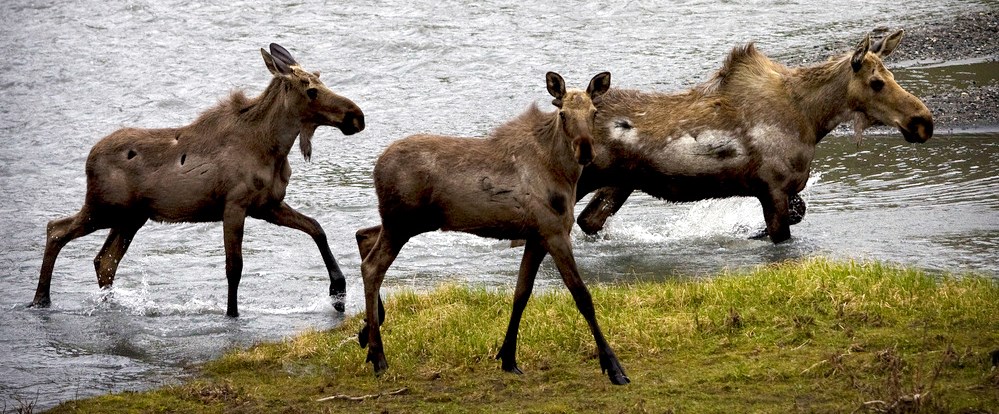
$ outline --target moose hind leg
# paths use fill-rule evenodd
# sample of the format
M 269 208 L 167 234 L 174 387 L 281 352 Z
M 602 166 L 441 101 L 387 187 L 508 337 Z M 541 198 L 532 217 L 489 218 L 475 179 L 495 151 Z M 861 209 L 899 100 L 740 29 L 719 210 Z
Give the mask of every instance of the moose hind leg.
M 615 354 L 606 340 L 596 320 L 594 307 L 591 296 L 580 275 L 572 254 L 570 241 L 567 234 L 559 234 L 558 236 L 550 237 L 544 241 L 547 249 L 552 256 L 565 284 L 572 295 L 578 309 L 588 323 L 595 340 L 602 370 L 607 373 L 611 382 L 616 385 L 628 384 L 630 380 L 626 375 Z
M 145 220 L 143 220 L 136 225 L 132 225 L 125 227 L 112 227 L 103 247 L 94 260 L 95 271 L 96 271 L 98 283 L 101 288 L 106 288 L 113 285 L 115 275 L 120 261 L 126 252 L 136 232 L 144 224 Z
M 329 275 L 330 281 L 329 295 L 334 298 L 334 308 L 341 312 L 345 312 L 345 302 L 346 284 L 344 276 L 338 264 L 329 247 L 327 236 L 319 223 L 315 220 L 298 212 L 282 201 L 279 206 L 263 213 L 255 216 L 277 225 L 299 230 L 311 236 L 316 244 L 323 259 Z
M 528 240 L 526 244 L 515 291 L 511 316 L 502 347 L 496 356 L 502 363 L 502 370 L 518 374 L 523 374 L 516 362 L 516 351 L 519 326 L 523 312 L 531 296 L 536 275 L 546 252 L 537 240 Z
M 379 292 L 385 273 L 399 253 L 408 238 L 392 238 L 383 227 L 370 253 L 364 258 L 361 267 L 365 296 L 365 306 L 368 350 L 366 362 L 371 362 L 376 376 L 388 369 L 380 333 L 379 319 L 384 319 L 384 310 L 381 306 Z
M 767 228 L 767 233 L 774 244 L 780 243 L 789 239 L 790 235 L 789 200 L 787 194 L 779 191 L 772 191 L 770 196 L 760 197 L 760 201 L 762 206 Z
M 245 209 L 234 206 L 226 206 L 223 216 L 223 234 L 226 257 L 226 276 L 228 284 L 228 291 L 226 316 L 233 318 L 238 317 L 237 294 L 242 272 L 243 262 L 241 246 L 243 237 L 245 222 Z
M 47 232 L 46 245 L 35 295 L 28 307 L 47 307 L 51 305 L 50 294 L 50 285 L 55 262 L 60 251 L 68 242 L 91 233 L 100 228 L 92 219 L 86 206 L 76 215 L 51 221 L 47 224 Z

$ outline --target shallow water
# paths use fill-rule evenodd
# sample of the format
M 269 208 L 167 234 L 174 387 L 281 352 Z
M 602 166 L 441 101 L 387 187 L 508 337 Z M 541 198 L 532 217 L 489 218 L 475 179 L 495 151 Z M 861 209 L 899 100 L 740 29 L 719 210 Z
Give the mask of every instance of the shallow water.
M 246 228 L 239 320 L 224 318 L 226 294 L 220 224 L 149 224 L 138 233 L 110 293 L 97 290 L 92 262 L 106 231 L 77 240 L 64 248 L 54 274 L 50 310 L 24 310 L 34 291 L 47 221 L 76 212 L 84 194 L 83 162 L 94 141 L 122 126 L 162 127 L 183 125 L 237 87 L 258 94 L 270 79 L 257 50 L 273 41 L 285 45 L 308 70 L 321 70 L 328 86 L 362 106 L 369 129 L 348 138 L 329 128 L 317 131 L 311 164 L 293 154 L 294 173 L 286 201 L 325 225 L 333 251 L 348 277 L 348 314 L 361 310 L 361 287 L 353 231 L 378 222 L 370 173 L 376 156 L 390 141 L 416 131 L 479 136 L 533 103 L 547 104 L 543 73 L 554 69 L 579 88 L 597 71 L 611 70 L 615 86 L 673 91 L 705 80 L 733 45 L 754 39 L 762 51 L 776 55 L 846 39 L 853 45 L 871 27 L 901 27 L 983 6 L 977 2 L 924 1 L 897 7 L 897 2 L 806 1 L 706 2 L 638 2 L 606 7 L 587 2 L 558 6 L 499 1 L 451 2 L 300 2 L 281 4 L 239 1 L 210 6 L 178 1 L 6 1 L 0 7 L 0 143 L 0 390 L 0 408 L 33 401 L 37 410 L 67 399 L 175 382 L 186 368 L 235 347 L 337 325 L 342 320 L 325 295 L 328 285 L 320 255 L 307 235 L 250 220 Z M 760 208 L 754 199 L 729 199 L 674 205 L 636 194 L 597 238 L 574 233 L 576 255 L 587 281 L 608 282 L 711 274 L 717 271 L 810 256 L 883 260 L 936 271 L 971 271 L 999 276 L 998 135 L 939 136 L 924 145 L 906 145 L 898 135 L 868 136 L 859 149 L 846 137 L 829 137 L 819 147 L 811 185 L 804 195 L 810 206 L 804 222 L 792 228 L 793 240 L 780 246 L 746 238 L 763 226 Z M 458 234 L 421 235 L 408 244 L 387 277 L 385 286 L 427 288 L 446 281 L 512 288 L 520 253 L 503 242 Z M 537 281 L 544 288 L 557 288 L 561 281 L 548 263 Z

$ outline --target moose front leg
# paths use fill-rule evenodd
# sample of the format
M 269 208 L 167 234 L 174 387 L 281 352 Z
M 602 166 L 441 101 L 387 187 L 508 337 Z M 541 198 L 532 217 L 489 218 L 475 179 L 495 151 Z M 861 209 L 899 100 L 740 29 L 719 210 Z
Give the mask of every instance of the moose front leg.
M 626 201 L 634 189 L 613 187 L 604 187 L 597 190 L 594 194 L 591 200 L 579 215 L 577 219 L 577 224 L 586 234 L 593 235 L 602 230 L 608 218 L 614 215 Z
M 226 316 L 234 318 L 238 317 L 237 298 L 238 285 L 240 281 L 243 264 L 241 248 L 246 214 L 245 208 L 233 205 L 227 205 L 223 214 L 224 245 L 226 256 L 226 274 L 228 285 L 227 307 Z
M 312 218 L 298 212 L 282 201 L 277 207 L 262 212 L 253 216 L 280 226 L 292 228 L 304 232 L 312 237 L 318 248 L 326 266 L 330 280 L 329 295 L 334 298 L 334 308 L 342 313 L 345 309 L 345 278 L 334 257 L 329 247 L 327 237 L 320 224 Z
M 517 374 L 523 374 L 516 362 L 516 351 L 519 326 L 523 312 L 531 296 L 536 275 L 546 253 L 538 240 L 527 240 L 525 247 L 515 291 L 512 312 L 505 338 L 500 350 L 495 357 L 501 361 L 503 370 Z
M 588 324 L 595 339 L 602 371 L 606 372 L 611 382 L 616 385 L 622 385 L 630 383 L 630 379 L 626 375 L 614 352 L 606 340 L 597 322 L 592 298 L 581 277 L 574 259 L 568 234 L 561 233 L 556 236 L 546 238 L 543 242 L 546 248 L 551 255 L 560 273 L 576 304 L 577 308 Z

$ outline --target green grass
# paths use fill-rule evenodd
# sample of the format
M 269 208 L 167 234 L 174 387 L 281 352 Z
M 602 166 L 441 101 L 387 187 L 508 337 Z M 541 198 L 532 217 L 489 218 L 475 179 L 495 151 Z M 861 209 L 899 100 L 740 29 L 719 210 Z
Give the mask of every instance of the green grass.
M 818 259 L 762 267 L 753 271 L 722 274 L 712 279 L 590 287 L 602 328 L 633 383 L 615 387 L 601 374 L 590 332 L 565 289 L 533 297 L 520 328 L 518 362 L 526 374 L 519 376 L 503 372 L 495 359 L 509 318 L 513 292 L 447 285 L 426 293 L 403 292 L 389 297 L 383 335 L 389 370 L 376 379 L 355 337 L 362 323 L 358 316 L 329 332 L 307 332 L 279 343 L 263 344 L 231 353 L 204 365 L 197 380 L 146 392 L 115 394 L 61 404 L 55 412 L 638 412 L 999 412 L 999 375 L 989 354 L 999 349 L 999 285 L 995 280 L 976 276 L 935 275 L 874 263 L 836 262 Z M 371 396 L 402 389 L 399 394 L 352 400 L 315 401 L 326 396 Z

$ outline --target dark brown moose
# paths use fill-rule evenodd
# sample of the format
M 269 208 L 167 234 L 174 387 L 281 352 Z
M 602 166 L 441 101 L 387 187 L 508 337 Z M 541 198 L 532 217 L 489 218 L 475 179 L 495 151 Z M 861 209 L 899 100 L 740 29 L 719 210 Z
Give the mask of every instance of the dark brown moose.
M 399 140 L 388 147 L 378 160 L 374 169 L 374 179 L 382 225 L 357 231 L 365 291 L 366 325 L 359 334 L 359 342 L 368 348 L 367 361 L 372 362 L 376 375 L 387 369 L 379 325 L 384 319 L 384 310 L 378 293 L 386 271 L 407 241 L 413 236 L 434 230 L 461 231 L 485 237 L 504 239 L 526 239 L 526 244 L 516 287 L 511 317 L 503 344 L 497 356 L 506 372 L 522 373 L 516 363 L 517 336 L 521 317 L 531 294 L 536 274 L 545 255 L 551 255 L 579 310 L 589 325 L 596 343 L 601 366 L 614 384 L 627 384 L 629 380 L 598 326 L 591 297 L 581 278 L 574 259 L 569 235 L 573 222 L 573 207 L 577 181 L 583 166 L 591 161 L 594 105 L 610 86 L 610 73 L 600 73 L 591 80 L 586 91 L 566 89 L 561 75 L 549 71 L 547 75 L 547 88 L 558 111 L 546 113 L 533 106 L 517 118 L 499 127 L 486 139 L 415 135 Z
M 318 246 L 331 280 L 330 293 L 338 310 L 343 311 L 345 280 L 329 248 L 326 235 L 317 221 L 298 212 L 283 202 L 291 171 L 287 158 L 297 136 L 303 156 L 309 160 L 311 153 L 310 139 L 318 126 L 327 125 L 337 127 L 347 136 L 364 129 L 364 114 L 352 101 L 334 93 L 319 80 L 319 73 L 306 72 L 282 46 L 270 44 L 270 53 L 261 48 L 263 59 L 273 78 L 260 97 L 250 99 L 238 91 L 216 106 L 202 113 L 192 124 L 178 128 L 152 129 L 123 128 L 100 140 L 92 149 L 86 162 L 87 190 L 83 206 L 76 215 L 48 222 L 46 244 L 38 285 L 32 306 L 45 307 L 50 306 L 50 283 L 55 261 L 61 249 L 70 241 L 100 229 L 111 228 L 107 240 L 94 260 L 98 283 L 101 288 L 111 287 L 119 263 L 138 229 L 150 219 L 165 222 L 223 222 L 228 288 L 227 316 L 237 317 L 237 291 L 242 269 L 242 243 L 245 218 L 249 216 L 302 231 L 310 235 Z
M 615 213 L 635 189 L 673 202 L 735 196 L 754 196 L 761 201 L 770 240 L 776 244 L 790 238 L 790 225 L 800 220 L 804 207 L 798 195 L 806 183 L 817 143 L 832 129 L 844 121 L 854 120 L 857 139 L 867 126 L 879 123 L 898 128 L 906 141 L 920 143 L 932 137 L 933 128 L 932 114 L 920 100 L 900 87 L 881 61 L 897 47 L 904 33 L 900 30 L 871 45 L 869 34 L 852 52 L 811 67 L 789 68 L 769 60 L 751 44 L 734 48 L 721 69 L 709 81 L 684 93 L 668 94 L 613 89 L 599 101 L 593 162 L 586 167 L 577 187 L 577 200 L 591 192 L 597 192 L 577 220 L 584 232 L 592 234 L 602 229 L 607 218 Z

